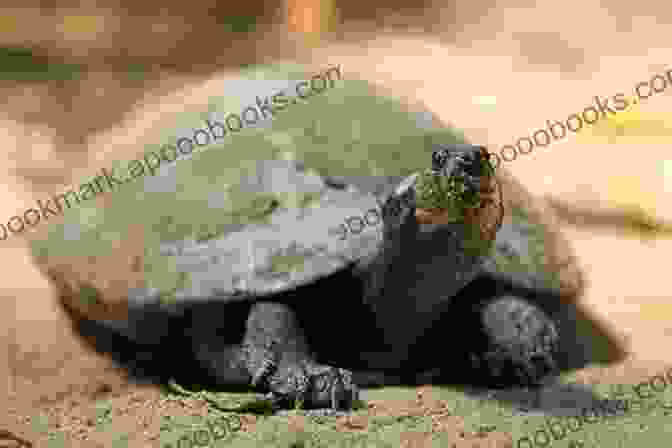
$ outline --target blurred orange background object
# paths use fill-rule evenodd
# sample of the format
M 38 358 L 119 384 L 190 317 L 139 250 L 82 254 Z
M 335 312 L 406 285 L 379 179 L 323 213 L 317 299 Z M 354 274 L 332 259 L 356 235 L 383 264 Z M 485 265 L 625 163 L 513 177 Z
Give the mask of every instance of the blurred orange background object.
M 288 28 L 290 32 L 304 34 L 306 38 L 309 42 L 315 42 L 319 41 L 323 33 L 331 31 L 337 22 L 337 8 L 334 0 L 287 0 L 286 7 Z

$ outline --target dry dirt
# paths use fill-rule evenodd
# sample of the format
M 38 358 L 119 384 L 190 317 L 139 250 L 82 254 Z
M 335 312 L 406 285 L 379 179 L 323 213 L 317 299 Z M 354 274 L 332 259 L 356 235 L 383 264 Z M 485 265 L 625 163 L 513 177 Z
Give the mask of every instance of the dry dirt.
M 302 58 L 341 64 L 350 77 L 359 76 L 388 87 L 398 95 L 425 102 L 437 115 L 467 131 L 471 139 L 498 147 L 544 126 L 545 120 L 563 119 L 589 105 L 594 95 L 610 96 L 618 92 L 630 92 L 636 83 L 670 67 L 672 52 L 664 42 L 672 17 L 672 9 L 659 2 L 639 1 L 606 6 L 594 1 L 530 2 L 464 3 L 434 10 L 435 27 L 430 35 L 378 35 L 364 44 L 335 44 Z M 162 116 L 204 101 L 217 83 L 201 82 L 202 74 L 179 73 L 159 67 L 150 82 L 124 85 L 97 65 L 80 89 L 67 83 L 33 84 L 3 82 L 0 87 L 8 100 L 2 110 L 3 176 L 0 216 L 10 216 L 28 207 L 36 198 L 55 191 L 116 160 L 133 158 L 141 146 L 133 143 L 152 140 L 152 124 Z M 87 412 L 95 399 L 106 396 L 118 403 L 118 413 L 126 415 L 124 430 L 137 433 L 137 446 L 152 446 L 159 413 L 171 412 L 153 387 L 130 385 L 125 376 L 111 361 L 91 351 L 72 331 L 70 321 L 58 305 L 53 287 L 36 269 L 21 238 L 3 240 L 1 254 L 6 271 L 0 289 L 0 379 L 6 379 L 0 390 L 0 428 L 36 442 L 42 440 L 24 418 L 40 411 L 62 416 L 62 430 L 74 438 L 69 446 L 78 446 L 79 434 L 88 432 Z M 564 230 L 589 276 L 584 303 L 626 341 L 630 354 L 626 361 L 606 368 L 586 369 L 585 381 L 635 383 L 664 369 L 672 357 L 659 348 L 672 344 L 669 320 L 672 311 L 666 279 L 666 256 L 672 249 L 672 240 L 643 240 L 615 230 L 567 225 Z M 661 217 L 672 218 L 672 203 L 658 171 L 667 143 L 664 136 L 627 140 L 615 145 L 593 144 L 578 134 L 508 164 L 508 168 L 533 192 L 570 198 L 646 202 Z M 35 42 L 45 24 L 31 27 L 30 37 L 15 30 L 5 43 Z M 644 107 L 665 112 L 672 94 L 672 89 L 651 98 Z M 438 416 L 436 421 L 459 440 L 459 419 Z M 497 97 L 497 107 L 489 111 L 473 102 L 473 93 Z M 507 446 L 499 434 L 470 442 L 468 446 Z M 380 404 L 379 408 L 411 406 L 410 412 L 430 411 L 430 404 Z M 145 103 L 115 129 L 105 127 L 120 120 L 137 99 Z M 147 52 L 161 52 L 163 41 L 142 44 Z M 343 423 L 343 430 L 352 431 L 365 423 Z M 410 441 L 408 446 L 423 446 L 420 440 Z M 184 412 L 199 412 L 199 404 Z M 151 86 L 155 96 L 144 96 Z M 206 27 L 191 33 L 208 33 Z M 465 26 L 455 25 L 464 16 Z M 90 441 L 80 446 L 99 446 Z

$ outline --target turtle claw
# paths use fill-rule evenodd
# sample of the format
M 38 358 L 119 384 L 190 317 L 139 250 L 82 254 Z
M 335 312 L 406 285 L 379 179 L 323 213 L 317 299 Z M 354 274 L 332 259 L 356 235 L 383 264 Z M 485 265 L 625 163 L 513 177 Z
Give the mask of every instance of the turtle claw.
M 353 407 L 359 403 L 359 390 L 357 384 L 353 381 L 352 374 L 350 371 L 343 369 L 338 369 L 344 389 L 344 393 L 350 392 L 349 403 Z
M 336 410 L 338 409 L 338 399 L 337 394 L 336 387 L 332 387 L 331 392 L 331 409 Z
M 311 409 L 320 408 L 329 408 L 335 410 L 343 409 L 350 410 L 358 400 L 358 390 L 352 379 L 352 374 L 346 370 L 317 364 L 310 362 L 306 362 L 284 367 L 273 374 L 269 380 L 269 385 L 275 401 L 280 407 L 291 407 Z
M 278 368 L 274 359 L 264 359 L 261 366 L 254 374 L 252 378 L 251 383 L 253 387 L 257 387 L 264 383 L 269 376 Z

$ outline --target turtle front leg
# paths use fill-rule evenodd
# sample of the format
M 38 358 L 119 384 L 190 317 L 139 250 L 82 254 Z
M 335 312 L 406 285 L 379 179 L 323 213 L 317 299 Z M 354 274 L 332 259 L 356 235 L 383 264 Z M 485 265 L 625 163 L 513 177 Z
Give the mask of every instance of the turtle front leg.
M 284 304 L 271 302 L 259 302 L 252 305 L 247 321 L 244 339 L 242 345 L 243 355 L 254 386 L 269 390 L 273 399 L 278 407 L 294 407 L 298 404 L 305 408 L 351 408 L 358 397 L 357 389 L 352 380 L 352 374 L 346 370 L 319 364 L 312 357 L 307 343 L 294 311 Z
M 477 334 L 470 338 L 473 342 L 468 355 L 474 369 L 487 378 L 489 383 L 516 384 L 527 386 L 538 384 L 545 379 L 558 374 L 558 361 L 560 336 L 555 322 L 539 307 L 525 298 L 511 293 L 503 293 L 477 303 L 471 306 L 476 322 L 472 323 L 472 328 Z
M 259 390 L 269 392 L 275 407 L 295 407 L 299 403 L 306 408 L 340 408 L 351 409 L 358 397 L 357 388 L 349 371 L 317 363 L 311 355 L 306 339 L 293 310 L 282 303 L 270 302 L 256 302 L 251 304 L 205 307 L 197 311 L 193 316 L 191 337 L 196 357 L 218 384 L 225 386 L 238 385 L 251 385 Z

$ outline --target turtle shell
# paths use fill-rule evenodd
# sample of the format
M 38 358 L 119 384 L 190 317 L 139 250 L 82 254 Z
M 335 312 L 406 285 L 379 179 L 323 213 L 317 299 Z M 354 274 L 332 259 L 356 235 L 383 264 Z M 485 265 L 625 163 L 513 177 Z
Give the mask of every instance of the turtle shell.
M 299 208 L 276 208 L 265 222 L 248 224 L 221 237 L 202 242 L 191 240 L 161 244 L 160 256 L 173 258 L 177 273 L 187 275 L 190 280 L 167 297 L 157 288 L 133 288 L 128 298 L 138 303 L 161 301 L 165 304 L 215 299 L 225 301 L 251 300 L 296 288 L 330 275 L 363 259 L 374 257 L 382 244 L 382 205 L 401 185 L 406 187 L 413 182 L 413 177 L 390 177 L 366 180 L 358 179 L 359 187 L 345 179 L 322 178 L 304 170 L 300 163 L 277 161 L 259 161 L 255 176 L 242 182 L 249 189 L 260 193 L 277 191 L 277 179 L 283 179 L 283 185 L 291 186 L 294 194 L 313 193 L 318 197 L 310 206 Z M 541 200 L 532 196 L 511 175 L 500 169 L 497 174 L 505 204 L 503 222 L 495 237 L 495 244 L 489 255 L 483 258 L 483 268 L 491 275 L 535 289 L 552 289 L 563 294 L 573 294 L 580 290 L 582 283 L 579 270 L 567 244 L 557 229 L 552 213 Z
M 171 259 L 178 276 L 187 280 L 168 295 L 160 289 L 140 282 L 125 290 L 130 307 L 156 305 L 165 310 L 196 301 L 216 300 L 229 301 L 252 300 L 302 286 L 346 268 L 357 261 L 374 258 L 383 241 L 382 222 L 382 205 L 399 186 L 411 184 L 414 178 L 395 176 L 376 178 L 323 178 L 304 170 L 300 163 L 277 161 L 258 161 L 257 175 L 247 181 L 247 187 L 260 192 L 278 187 L 268 179 L 283 179 L 284 185 L 291 185 L 295 193 L 313 193 L 318 198 L 310 206 L 298 208 L 275 208 L 265 222 L 247 224 L 216 238 L 201 242 L 190 240 L 160 244 L 160 256 Z M 531 195 L 515 178 L 502 169 L 497 169 L 497 179 L 504 202 L 504 217 L 489 254 L 482 258 L 482 270 L 498 278 L 534 289 L 553 290 L 563 295 L 579 295 L 583 286 L 582 274 L 569 246 L 560 232 L 553 212 L 544 201 Z M 96 290 L 71 271 L 69 276 L 63 266 L 50 265 L 49 273 L 69 295 L 96 294 Z M 123 313 L 111 314 L 107 309 L 92 316 L 104 321 L 126 319 Z M 95 304 L 88 304 L 87 314 Z
M 111 204 L 103 210 L 87 204 L 67 212 L 64 224 L 50 223 L 48 238 L 33 245 L 38 263 L 56 283 L 65 306 L 95 320 L 126 320 L 129 307 L 157 303 L 169 307 L 190 301 L 218 298 L 225 301 L 248 300 L 298 287 L 343 269 L 355 261 L 373 257 L 381 240 L 380 207 L 390 193 L 411 174 L 430 165 L 432 145 L 464 141 L 454 129 L 442 122 L 422 105 L 411 105 L 394 100 L 364 82 L 351 82 L 330 91 L 331 101 L 316 98 L 274 118 L 272 124 L 226 140 L 189 161 L 179 161 L 161 168 L 156 175 L 128 185 L 110 197 Z M 564 291 L 576 291 L 580 282 L 567 244 L 556 229 L 553 213 L 501 168 L 496 171 L 507 203 L 504 224 L 497 234 L 494 257 L 483 259 L 485 271 L 537 287 L 557 287 Z M 182 228 L 208 225 L 220 220 L 198 238 L 173 237 Z M 213 172 L 222 173 L 227 187 L 235 184 L 237 194 L 222 190 L 224 185 L 215 184 Z M 301 163 L 281 160 L 289 150 L 310 169 L 304 169 Z M 248 208 L 243 211 L 226 209 L 233 198 Z M 280 197 L 290 198 L 299 205 L 287 206 Z M 154 280 L 162 276 L 170 279 L 163 283 Z M 131 210 L 130 203 L 146 204 Z M 261 93 L 256 83 L 252 93 Z M 269 86 L 269 95 L 279 87 Z M 179 172 L 187 173 L 181 182 Z M 189 124 L 190 131 L 199 124 Z
M 259 161 L 257 172 L 270 178 L 292 178 L 291 182 L 285 184 L 294 188 L 293 194 L 315 193 L 318 197 L 310 206 L 299 208 L 279 208 L 273 211 L 266 222 L 249 224 L 220 238 L 198 243 L 194 241 L 162 244 L 160 255 L 174 257 L 177 271 L 189 273 L 190 281 L 188 287 L 175 291 L 174 300 L 209 300 L 216 298 L 226 301 L 256 298 L 296 288 L 338 271 L 362 258 L 373 255 L 382 241 L 382 228 L 381 197 L 374 192 L 361 190 L 357 187 L 306 173 L 300 164 L 281 161 Z M 247 183 L 261 193 L 277 192 L 273 183 L 262 181 Z M 392 178 L 377 179 L 378 187 L 386 190 L 395 185 Z
M 530 289 L 551 291 L 563 296 L 576 298 L 581 295 L 585 286 L 583 271 L 578 262 L 568 241 L 564 238 L 556 214 L 547 201 L 532 194 L 505 169 L 499 168 L 496 174 L 501 186 L 505 212 L 502 224 L 497 233 L 493 250 L 483 266 L 485 272 L 495 277 Z

